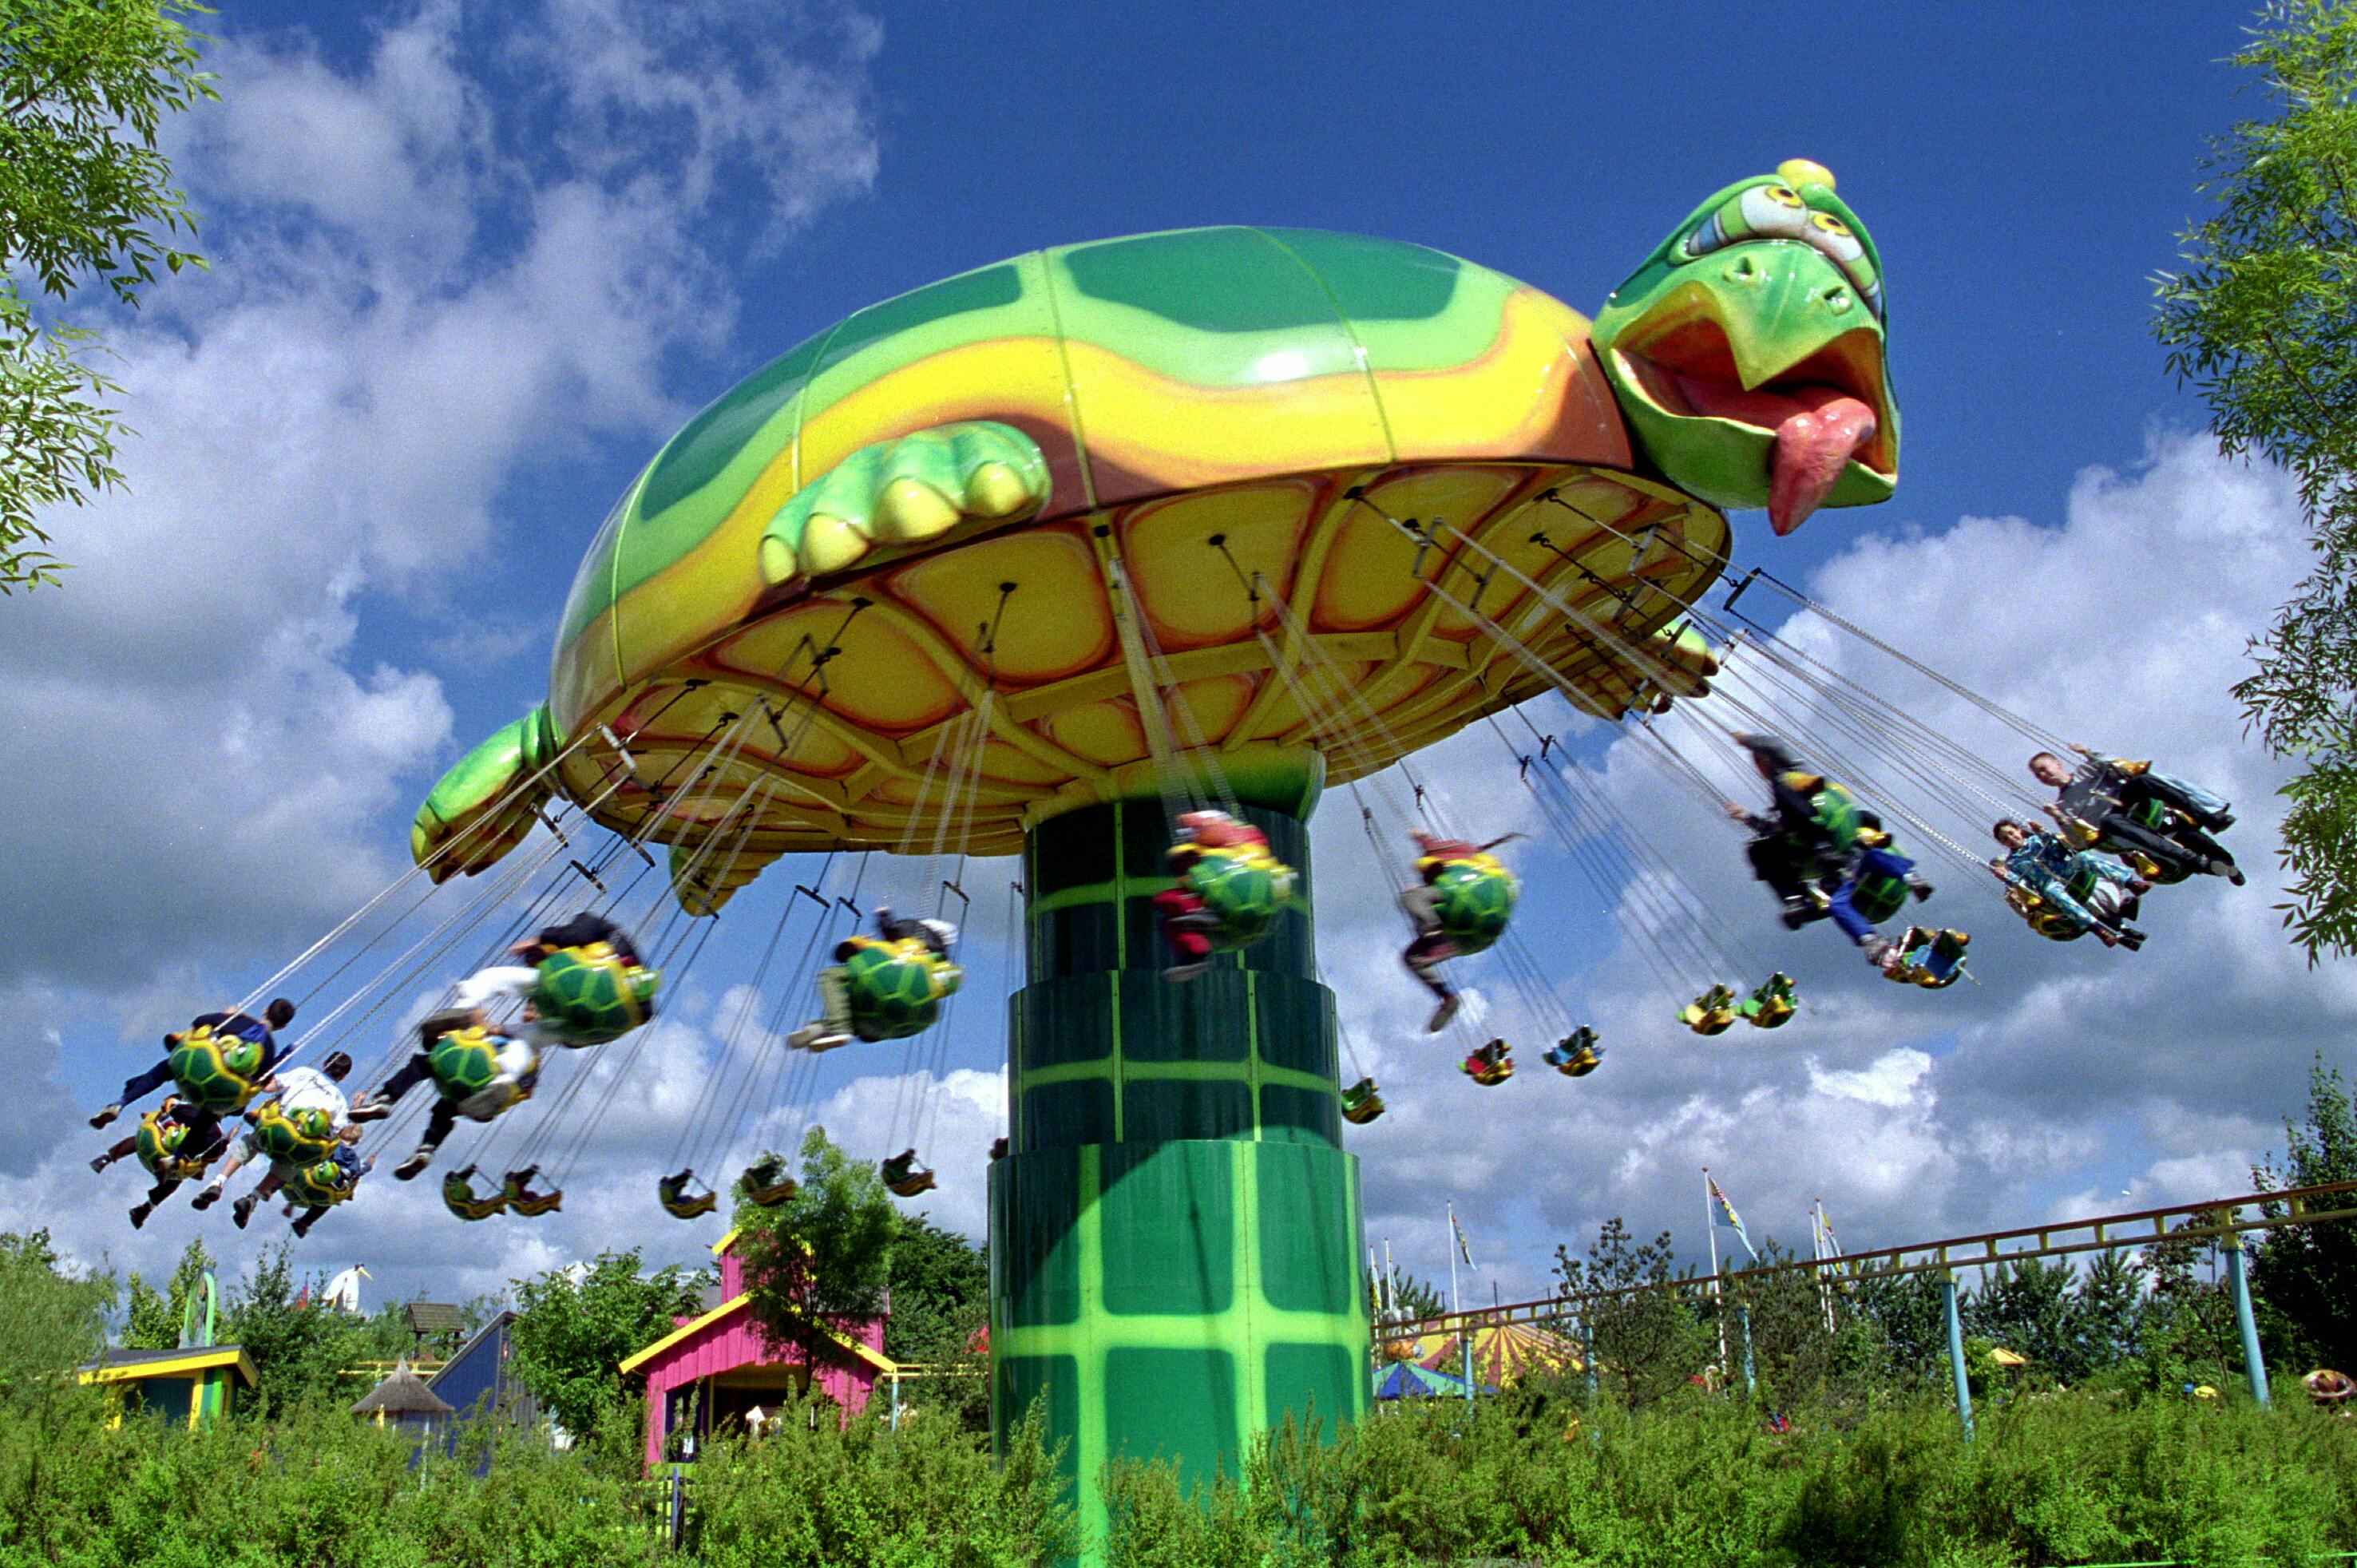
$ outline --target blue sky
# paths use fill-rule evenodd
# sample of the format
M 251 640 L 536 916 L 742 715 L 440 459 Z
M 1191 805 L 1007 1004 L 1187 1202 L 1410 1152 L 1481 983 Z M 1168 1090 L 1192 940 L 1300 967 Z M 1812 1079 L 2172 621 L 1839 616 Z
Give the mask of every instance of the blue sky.
M 37 1071 L 0 1128 L 0 1225 L 47 1218 L 81 1253 L 153 1268 L 199 1223 L 179 1209 L 134 1237 L 127 1175 L 94 1189 L 65 1107 L 94 1102 L 188 1003 L 257 980 L 398 867 L 415 797 L 461 748 L 539 699 L 558 604 L 597 519 L 670 429 L 740 375 L 864 303 L 1025 249 L 1105 234 L 1241 220 L 1353 230 L 1432 243 L 1536 284 L 1587 311 L 1705 194 L 1796 155 L 1830 166 L 1885 257 L 1905 444 L 1900 496 L 1772 541 L 1760 515 L 1738 518 L 1738 560 L 1762 563 L 2070 733 L 2131 754 L 2163 750 L 2245 800 L 2244 863 L 2263 865 L 2273 769 L 2244 746 L 2228 701 L 2241 639 L 2298 572 L 2285 489 L 2186 441 L 2201 412 L 2169 385 L 2147 331 L 2150 282 L 2190 214 L 2201 145 L 2237 113 L 2232 6 L 2052 7 L 967 7 L 470 5 L 241 5 L 216 18 L 224 102 L 175 131 L 215 270 L 164 290 L 122 334 L 134 493 L 55 524 L 77 573 L 66 593 L 0 607 L 0 648 L 23 678 L 0 723 L 49 762 L 10 846 L 48 894 L 1 977 Z M 2357 1007 L 2337 970 L 2312 977 L 2279 950 L 2264 886 L 2172 897 L 2141 973 L 2007 936 L 1969 997 L 1878 996 L 1835 942 L 1785 938 L 1734 862 L 1736 841 L 1597 737 L 1587 754 L 1751 945 L 1824 988 L 1824 1011 L 1764 1045 L 1679 1055 L 1631 987 L 1613 926 L 1560 861 L 1534 848 L 1528 925 L 1575 991 L 1645 1043 L 1579 1088 L 1526 1074 L 1478 1148 L 1461 1132 L 1474 1090 L 1404 1034 L 1412 997 L 1390 976 L 1345 1008 L 1383 1062 L 1396 1112 L 1364 1136 L 1371 1230 L 1437 1272 L 1439 1200 L 1452 1193 L 1509 1293 L 1541 1283 L 1551 1251 L 1615 1211 L 1701 1251 L 1695 1167 L 1710 1163 L 1760 1231 L 1799 1237 L 1807 1198 L 1824 1191 L 1851 1240 L 1898 1241 L 2119 1196 L 2198 1197 L 2232 1184 L 2298 1090 L 2315 1019 Z M 695 1245 L 646 1200 L 672 1093 L 696 1083 L 721 988 L 750 972 L 784 866 L 702 960 L 641 1125 L 618 1126 L 596 1176 L 615 1196 L 560 1227 L 458 1233 L 425 1193 L 377 1191 L 389 1227 L 325 1226 L 311 1246 L 322 1269 L 364 1260 L 396 1289 L 477 1290 L 616 1238 L 685 1256 Z M 940 1213 L 976 1225 L 996 1035 L 976 1004 L 958 1028 Z M 1378 869 L 1331 811 L 1320 839 L 1329 968 L 1396 943 Z M 878 1137 L 897 1056 L 859 1086 L 840 1053 L 820 1113 Z M 1468 745 L 1434 758 L 1433 776 L 1469 801 L 1503 778 L 1495 751 Z M 2072 618 L 2119 596 L 2158 603 L 2153 623 Z M 973 989 L 995 1001 L 1001 977 L 977 950 Z M 256 1244 L 213 1224 L 218 1251 Z

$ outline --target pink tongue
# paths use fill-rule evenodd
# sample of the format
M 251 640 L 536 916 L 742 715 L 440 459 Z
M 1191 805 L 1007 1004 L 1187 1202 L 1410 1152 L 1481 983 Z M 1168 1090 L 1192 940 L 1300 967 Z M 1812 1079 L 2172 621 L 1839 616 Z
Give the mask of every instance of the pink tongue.
M 1802 394 L 1815 406 L 1798 408 L 1777 424 L 1769 505 L 1770 523 L 1779 537 L 1790 533 L 1817 510 L 1838 480 L 1851 455 L 1874 438 L 1878 426 L 1871 408 L 1856 398 L 1836 392 L 1821 402 Z

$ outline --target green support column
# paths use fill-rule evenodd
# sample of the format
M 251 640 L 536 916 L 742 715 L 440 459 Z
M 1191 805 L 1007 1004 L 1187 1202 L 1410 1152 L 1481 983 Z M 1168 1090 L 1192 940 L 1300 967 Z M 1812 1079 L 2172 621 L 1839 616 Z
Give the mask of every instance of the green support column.
M 1943 1269 L 1939 1278 L 1952 1374 L 1963 1438 L 1971 1443 L 1975 1434 L 1972 1403 L 1961 1326 L 1957 1287 L 1953 1271 Z
M 2263 1409 L 2270 1404 L 2270 1393 L 2248 1285 L 2245 1253 L 2240 1234 L 2229 1233 L 2221 1243 L 2226 1252 L 2231 1292 L 2245 1362 L 2246 1380 L 2255 1401 Z
M 1299 875 L 1294 903 L 1265 939 L 1187 983 L 1166 983 L 1151 896 L 1168 886 L 1166 812 L 1151 800 L 1084 807 L 1038 825 L 1027 846 L 1028 983 L 1010 1004 L 1010 1153 L 990 1170 L 990 1247 L 994 1424 L 999 1434 L 1043 1398 L 1049 1443 L 1063 1443 L 1092 1554 L 1103 1539 L 1100 1469 L 1114 1455 L 1176 1459 L 1187 1486 L 1236 1464 L 1251 1434 L 1313 1408 L 1329 1425 L 1362 1415 L 1371 1394 L 1363 1369 L 1369 1338 L 1356 1158 L 1342 1152 L 1332 996 L 1315 978 L 1307 833 L 1299 816 L 1251 805 L 1244 811 Z

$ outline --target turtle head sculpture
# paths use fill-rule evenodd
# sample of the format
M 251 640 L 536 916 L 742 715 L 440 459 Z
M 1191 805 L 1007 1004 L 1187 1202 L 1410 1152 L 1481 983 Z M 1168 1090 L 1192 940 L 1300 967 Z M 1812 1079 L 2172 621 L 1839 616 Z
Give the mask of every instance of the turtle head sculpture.
M 1887 369 L 1883 277 L 1874 243 L 1822 166 L 1797 159 L 1718 192 L 1695 209 L 1616 291 L 1595 322 L 1593 339 L 1636 442 L 1673 485 L 1722 508 L 1767 507 L 1776 533 L 1789 533 L 1820 506 L 1862 505 L 1887 499 L 1896 485 L 1899 431 Z

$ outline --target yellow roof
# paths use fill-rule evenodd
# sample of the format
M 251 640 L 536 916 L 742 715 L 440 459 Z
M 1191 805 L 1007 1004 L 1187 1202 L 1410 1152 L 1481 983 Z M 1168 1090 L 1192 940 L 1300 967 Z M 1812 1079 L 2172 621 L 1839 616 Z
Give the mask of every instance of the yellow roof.
M 750 1298 L 741 1294 L 682 1325 L 622 1361 L 617 1370 L 630 1374 L 655 1357 L 694 1335 L 745 1309 Z M 898 1364 L 857 1340 L 850 1338 L 822 1324 L 817 1325 L 822 1336 L 888 1375 L 899 1372 Z
M 167 1354 L 131 1352 L 137 1359 L 110 1360 L 125 1353 L 116 1349 L 102 1353 L 99 1360 L 77 1370 L 81 1383 L 104 1383 L 186 1375 L 223 1368 L 231 1368 L 248 1387 L 258 1386 L 258 1371 L 240 1346 L 188 1348 Z
M 2028 1358 L 2002 1347 L 1992 1347 L 1989 1352 L 1989 1358 L 1996 1365 L 2007 1367 L 2019 1367 L 2028 1365 Z

